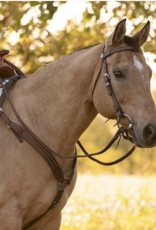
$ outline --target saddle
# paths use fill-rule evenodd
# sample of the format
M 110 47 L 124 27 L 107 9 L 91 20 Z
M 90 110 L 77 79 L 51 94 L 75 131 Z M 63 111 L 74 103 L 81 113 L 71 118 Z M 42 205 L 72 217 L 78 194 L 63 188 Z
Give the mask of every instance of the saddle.
M 6 55 L 11 51 L 7 50 L 0 50 L 0 78 L 3 79 L 8 79 L 15 75 L 16 75 L 16 71 L 10 66 L 6 63 L 5 64 L 5 59 L 2 57 Z

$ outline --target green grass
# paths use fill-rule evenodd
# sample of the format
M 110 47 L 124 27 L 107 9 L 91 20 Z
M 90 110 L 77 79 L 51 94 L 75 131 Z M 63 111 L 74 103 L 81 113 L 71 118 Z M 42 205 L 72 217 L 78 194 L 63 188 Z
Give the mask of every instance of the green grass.
M 79 230 L 77 229 L 86 230 L 156 230 L 156 177 L 150 177 L 124 176 L 109 176 L 103 175 L 95 176 L 87 174 L 83 174 L 78 177 L 78 181 L 75 189 L 72 195 L 63 211 L 62 216 L 62 224 L 60 230 Z

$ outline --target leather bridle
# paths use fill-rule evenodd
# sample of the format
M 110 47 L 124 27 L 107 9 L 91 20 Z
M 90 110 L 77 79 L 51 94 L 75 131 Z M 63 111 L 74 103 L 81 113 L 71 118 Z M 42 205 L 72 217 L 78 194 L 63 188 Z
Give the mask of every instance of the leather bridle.
M 60 187 L 53 202 L 46 212 L 34 220 L 24 226 L 21 230 L 25 230 L 34 224 L 44 216 L 49 210 L 53 208 L 58 204 L 67 185 L 69 185 L 72 179 L 76 165 L 76 159 L 79 157 L 87 157 L 96 162 L 105 166 L 112 165 L 116 164 L 122 161 L 130 155 L 136 148 L 135 144 L 130 150 L 130 151 L 120 158 L 114 161 L 110 162 L 101 162 L 93 156 L 99 155 L 107 151 L 119 137 L 119 142 L 122 136 L 126 140 L 128 140 L 133 143 L 133 138 L 129 135 L 129 131 L 133 129 L 132 120 L 129 115 L 125 114 L 120 106 L 116 97 L 113 90 L 110 77 L 108 71 L 106 60 L 106 58 L 115 53 L 126 51 L 132 51 L 141 52 L 132 47 L 123 47 L 115 49 L 106 53 L 105 50 L 105 45 L 102 50 L 101 59 L 101 63 L 100 68 L 97 75 L 93 89 L 92 94 L 93 95 L 99 77 L 101 73 L 102 68 L 104 65 L 104 79 L 105 83 L 108 93 L 112 98 L 113 101 L 116 108 L 116 111 L 108 120 L 112 118 L 117 114 L 117 121 L 116 125 L 118 126 L 118 130 L 113 138 L 105 148 L 99 152 L 89 154 L 78 139 L 77 143 L 79 146 L 86 155 L 78 155 L 75 147 L 75 155 L 71 156 L 64 156 L 56 152 L 45 145 L 42 141 L 38 139 L 36 135 L 28 128 L 19 115 L 11 101 L 9 96 L 1 79 L 0 78 L 0 83 L 11 106 L 17 118 L 21 124 L 21 126 L 10 120 L 4 111 L 0 107 L 0 116 L 2 119 L 13 132 L 21 144 L 24 138 L 25 142 L 26 141 L 34 148 L 38 151 L 47 163 L 51 169 L 58 182 Z M 65 177 L 63 172 L 54 156 L 54 155 L 61 158 L 74 158 L 72 170 L 69 176 Z M 127 129 L 123 127 L 119 124 L 122 118 L 127 118 L 129 123 L 128 127 Z M 17 72 L 20 76 L 20 70 L 15 66 L 5 60 L 5 62 L 16 70 L 16 74 Z
M 124 113 L 120 105 L 119 104 L 112 87 L 111 80 L 108 71 L 106 60 L 106 58 L 116 53 L 126 51 L 133 51 L 137 52 L 142 53 L 141 50 L 139 50 L 129 46 L 117 48 L 112 50 L 108 52 L 105 52 L 105 45 L 104 45 L 101 56 L 101 64 L 94 84 L 92 92 L 92 96 L 93 96 L 96 86 L 102 70 L 103 65 L 104 67 L 104 76 L 103 76 L 106 88 L 107 88 L 108 95 L 111 96 L 113 101 L 116 108 L 115 112 L 107 121 L 114 117 L 117 113 L 117 121 L 115 125 L 117 125 L 118 129 L 116 133 L 112 139 L 105 148 L 98 152 L 89 154 L 84 147 L 78 139 L 77 143 L 85 155 L 69 156 L 63 156 L 57 153 L 55 153 L 56 156 L 62 158 L 80 158 L 87 157 L 96 162 L 99 164 L 106 166 L 114 165 L 122 161 L 132 154 L 136 148 L 136 145 L 132 145 L 134 146 L 123 156 L 114 161 L 110 162 L 103 162 L 93 157 L 99 155 L 100 155 L 108 150 L 119 137 L 119 140 L 117 144 L 117 147 L 122 137 L 123 138 L 133 143 L 133 138 L 129 135 L 129 131 L 133 129 L 132 119 L 131 118 L 128 114 Z M 120 121 L 124 118 L 125 118 L 127 119 L 129 123 L 128 128 L 125 128 L 120 125 Z

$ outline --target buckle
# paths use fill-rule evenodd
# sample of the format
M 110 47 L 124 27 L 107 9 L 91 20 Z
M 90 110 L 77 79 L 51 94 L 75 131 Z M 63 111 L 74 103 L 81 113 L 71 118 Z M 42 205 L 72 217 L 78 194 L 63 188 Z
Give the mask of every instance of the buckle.
M 60 187 L 59 191 L 62 191 L 63 192 L 68 184 L 66 179 L 65 181 L 64 179 L 63 183 L 59 183 Z
M 102 62 L 104 58 L 104 53 L 102 53 L 100 57 L 101 59 Z

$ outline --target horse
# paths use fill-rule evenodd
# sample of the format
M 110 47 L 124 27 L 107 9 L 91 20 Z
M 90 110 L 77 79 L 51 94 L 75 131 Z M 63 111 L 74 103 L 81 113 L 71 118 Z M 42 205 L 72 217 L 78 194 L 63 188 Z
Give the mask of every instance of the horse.
M 67 157 L 74 156 L 75 152 L 75 145 L 78 139 L 94 119 L 98 113 L 107 118 L 118 119 L 116 111 L 116 105 L 108 93 L 108 89 L 105 84 L 103 77 L 105 67 L 107 66 L 108 77 L 119 105 L 125 115 L 117 122 L 124 127 L 127 127 L 131 122 L 134 127 L 129 129 L 129 134 L 134 140 L 135 145 L 141 148 L 150 148 L 156 146 L 156 114 L 155 105 L 150 90 L 150 80 L 152 73 L 151 69 L 147 64 L 142 51 L 141 47 L 146 41 L 148 37 L 150 28 L 150 21 L 140 30 L 131 37 L 126 35 L 126 18 L 118 23 L 114 30 L 103 44 L 97 44 L 77 51 L 61 58 L 45 66 L 29 76 L 15 82 L 9 90 L 9 96 L 20 116 L 30 129 L 40 139 L 48 146 L 61 155 Z M 76 167 L 71 182 L 65 189 L 59 202 L 54 208 L 48 209 L 57 194 L 59 184 L 47 163 L 30 144 L 26 142 L 20 143 L 3 121 L 4 120 L 0 119 L 0 125 L 1 129 L 0 134 L 1 143 L 0 154 L 0 220 L 1 230 L 19 230 L 23 229 L 34 230 L 59 230 L 61 222 L 61 211 L 69 198 L 75 186 L 77 175 Z M 65 175 L 70 175 L 73 165 L 73 158 L 64 159 L 57 156 L 55 157 L 60 167 Z M 3 110 L 14 122 L 19 123 L 17 118 L 7 99 L 3 103 Z M 102 65 L 100 55 L 105 52 L 109 54 L 105 61 L 106 66 Z M 29 223 L 41 216 L 34 224 L 29 225 Z M 125 50 L 125 46 L 130 48 Z

